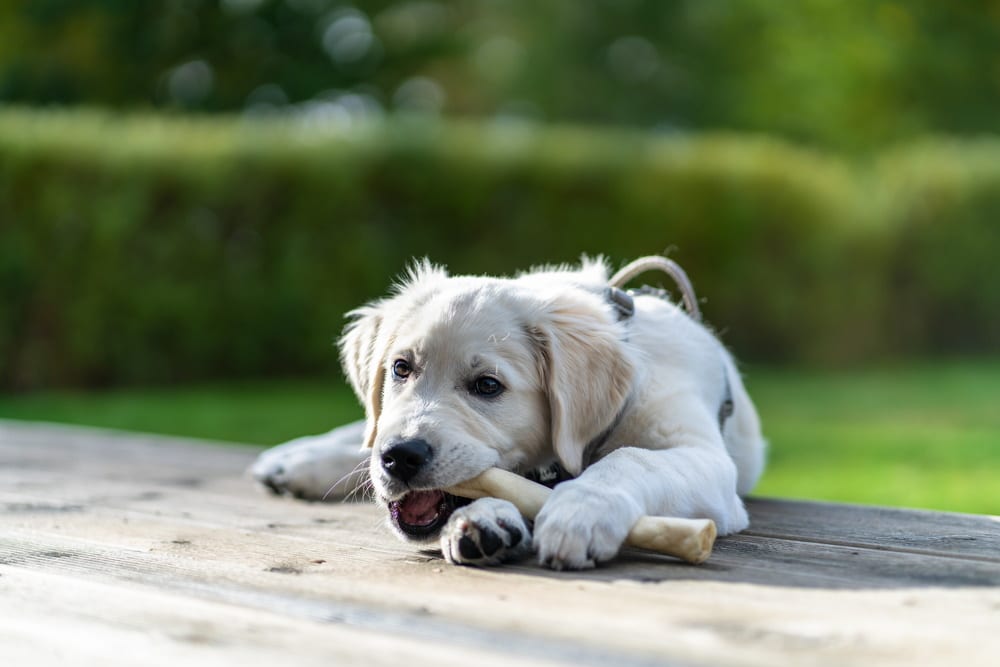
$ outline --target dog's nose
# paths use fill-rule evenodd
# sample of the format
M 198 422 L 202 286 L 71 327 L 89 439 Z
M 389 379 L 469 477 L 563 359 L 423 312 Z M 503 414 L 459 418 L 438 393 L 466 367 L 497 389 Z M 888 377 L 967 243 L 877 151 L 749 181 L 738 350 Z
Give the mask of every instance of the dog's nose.
M 423 439 L 413 439 L 396 443 L 383 453 L 381 459 L 383 469 L 390 475 L 404 482 L 411 480 L 432 457 L 433 451 L 430 445 Z

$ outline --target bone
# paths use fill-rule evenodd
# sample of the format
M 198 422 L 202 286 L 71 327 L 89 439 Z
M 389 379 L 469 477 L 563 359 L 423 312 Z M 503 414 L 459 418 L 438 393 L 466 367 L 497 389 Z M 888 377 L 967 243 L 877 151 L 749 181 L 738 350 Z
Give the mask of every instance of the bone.
M 653 516 L 642 516 L 631 528 L 626 541 L 627 546 L 653 551 L 681 559 L 692 564 L 702 564 L 710 556 L 716 536 L 716 527 L 713 521 L 706 519 L 689 519 Z M 493 497 L 510 501 L 526 518 L 535 519 L 552 490 L 514 473 L 497 468 L 492 468 L 471 479 L 446 490 L 451 494 L 472 499 Z

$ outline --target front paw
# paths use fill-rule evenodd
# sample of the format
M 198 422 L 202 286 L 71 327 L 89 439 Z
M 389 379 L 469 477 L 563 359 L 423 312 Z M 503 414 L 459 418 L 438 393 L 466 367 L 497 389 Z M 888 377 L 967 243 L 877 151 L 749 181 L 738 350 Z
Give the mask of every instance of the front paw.
M 442 533 L 440 540 L 442 553 L 447 561 L 454 564 L 473 565 L 497 565 L 505 561 L 516 560 L 531 553 L 532 541 L 529 527 L 514 505 L 507 501 L 491 498 L 483 498 L 456 510 L 450 518 Z
M 577 481 L 570 481 L 557 486 L 536 519 L 534 539 L 539 561 L 543 565 L 558 570 L 573 570 L 594 568 L 597 563 L 608 561 L 615 557 L 623 544 L 630 529 L 642 514 L 641 507 L 629 495 L 617 490 L 595 489 L 581 484 Z
M 352 495 L 359 487 L 367 482 L 367 455 L 361 452 L 360 445 L 363 423 L 347 425 L 322 435 L 302 437 L 262 452 L 250 469 L 250 473 L 258 483 L 275 494 L 285 494 L 308 500 L 341 500 Z

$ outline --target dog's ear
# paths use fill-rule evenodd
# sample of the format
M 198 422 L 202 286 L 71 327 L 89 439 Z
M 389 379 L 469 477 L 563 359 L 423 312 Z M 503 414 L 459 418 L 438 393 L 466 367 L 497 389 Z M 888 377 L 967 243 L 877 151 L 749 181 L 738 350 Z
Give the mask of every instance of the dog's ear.
M 561 295 L 547 304 L 539 326 L 531 328 L 531 335 L 536 338 L 541 355 L 544 379 L 550 407 L 552 446 L 562 465 L 574 476 L 583 471 L 585 450 L 611 427 L 628 400 L 635 370 L 624 346 L 622 326 L 615 321 L 600 297 L 588 295 Z
M 372 448 L 377 434 L 377 422 L 382 410 L 386 358 L 395 339 L 395 329 L 400 312 L 414 309 L 424 302 L 448 276 L 446 270 L 424 259 L 413 262 L 401 281 L 397 282 L 392 288 L 393 296 L 384 300 L 374 301 L 347 314 L 350 319 L 339 342 L 341 362 L 350 383 L 365 410 L 366 420 L 363 447 Z
M 350 312 L 347 316 L 353 319 L 346 327 L 339 343 L 341 362 L 352 388 L 365 409 L 366 425 L 362 447 L 369 448 L 373 446 L 378 418 L 381 412 L 384 381 L 384 362 L 391 339 L 387 334 L 382 310 L 386 302 L 376 302 Z

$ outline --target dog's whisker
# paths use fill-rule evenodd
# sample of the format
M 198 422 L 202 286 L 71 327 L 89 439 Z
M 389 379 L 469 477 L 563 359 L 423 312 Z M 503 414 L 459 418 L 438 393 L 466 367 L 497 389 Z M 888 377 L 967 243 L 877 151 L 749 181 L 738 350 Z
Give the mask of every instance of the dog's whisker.
M 359 485 L 353 489 L 345 496 L 344 501 L 347 502 L 351 502 L 357 498 L 362 492 L 363 486 Z
M 351 477 L 360 473 L 362 468 L 368 463 L 367 459 L 360 462 L 353 469 L 331 485 L 327 491 L 323 495 L 322 500 L 325 501 L 335 488 L 346 481 Z
M 365 501 L 370 494 L 370 500 L 374 501 L 374 485 L 370 479 L 366 479 L 355 487 L 345 498 L 345 502 L 350 502 L 353 500 L 358 500 Z
M 371 480 L 366 478 L 366 479 L 359 481 L 350 492 L 345 495 L 344 501 L 349 502 L 356 499 L 365 492 L 365 489 L 371 486 Z

